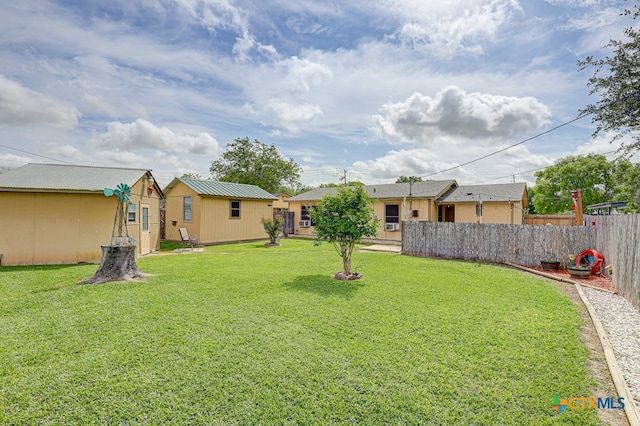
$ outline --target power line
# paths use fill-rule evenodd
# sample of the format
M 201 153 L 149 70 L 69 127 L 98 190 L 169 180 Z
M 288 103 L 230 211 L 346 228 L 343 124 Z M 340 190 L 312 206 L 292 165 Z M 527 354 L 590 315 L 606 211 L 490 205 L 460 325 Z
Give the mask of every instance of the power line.
M 457 169 L 462 167 L 476 162 L 487 158 L 532 140 L 554 131 L 558 129 L 568 125 L 585 117 L 593 113 L 585 113 L 587 114 L 582 114 L 571 120 L 548 130 L 516 143 L 501 149 L 480 157 L 475 159 L 456 166 L 451 167 L 447 169 L 435 172 L 422 177 L 427 178 L 438 174 Z
M 547 168 L 551 166 L 545 166 L 538 168 L 529 170 L 517 173 L 513 173 L 506 175 L 494 178 L 480 182 L 479 184 L 481 184 L 495 180 L 497 180 L 507 178 L 513 176 L 531 173 L 534 172 L 546 169 Z M 599 155 L 604 155 L 612 153 L 614 153 L 618 150 L 613 150 L 607 152 L 596 154 Z
M 26 154 L 43 158 L 54 161 L 71 165 L 75 165 L 75 163 L 70 162 L 53 158 L 27 151 L 16 148 L 11 147 L 0 143 L 0 147 L 2 147 L 20 152 Z

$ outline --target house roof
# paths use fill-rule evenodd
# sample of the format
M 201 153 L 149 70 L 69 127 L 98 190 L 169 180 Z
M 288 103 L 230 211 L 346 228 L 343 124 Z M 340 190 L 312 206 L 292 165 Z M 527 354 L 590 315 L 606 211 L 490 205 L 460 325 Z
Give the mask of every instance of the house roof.
M 198 194 L 206 196 L 231 197 L 249 199 L 254 199 L 277 200 L 275 196 L 255 185 L 213 181 L 211 180 L 202 180 L 186 178 L 174 178 L 165 189 L 165 192 L 169 191 L 180 182 L 186 185 Z
M 457 185 L 455 180 L 432 180 L 428 181 L 409 183 L 380 184 L 374 185 L 365 185 L 364 187 L 368 194 L 373 199 L 383 199 L 409 197 L 420 198 L 435 198 L 441 195 L 452 186 Z M 288 199 L 289 202 L 304 201 L 313 201 L 322 199 L 325 194 L 334 194 L 338 191 L 339 187 L 333 187 L 329 188 L 317 188 L 295 196 Z
M 6 190 L 25 191 L 70 192 L 101 192 L 106 188 L 115 188 L 118 184 L 123 183 L 132 186 L 147 173 L 151 170 L 104 167 L 31 163 L 24 166 L 14 169 L 6 173 L 0 174 L 0 189 Z
M 438 199 L 437 202 L 442 203 L 465 203 L 482 201 L 483 202 L 497 201 L 500 202 L 517 201 L 524 200 L 525 205 L 529 205 L 526 196 L 526 183 L 512 183 L 510 184 L 473 185 L 465 185 L 456 187 L 451 189 Z

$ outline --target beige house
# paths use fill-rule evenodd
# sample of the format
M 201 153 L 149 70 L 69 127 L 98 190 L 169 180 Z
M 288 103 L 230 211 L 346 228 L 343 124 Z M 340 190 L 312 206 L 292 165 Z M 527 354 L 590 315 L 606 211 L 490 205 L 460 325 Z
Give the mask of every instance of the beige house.
M 528 207 L 528 195 L 525 183 L 514 183 L 510 184 L 474 185 L 456 186 L 437 199 L 439 221 L 450 222 L 500 224 L 524 224 L 524 209 Z
M 289 205 L 288 200 L 290 197 L 290 195 L 285 193 L 281 193 L 279 194 L 275 194 L 273 195 L 277 198 L 273 203 L 273 210 L 279 212 L 286 211 L 289 209 Z
M 277 197 L 254 185 L 250 185 L 183 178 L 175 178 L 163 189 L 166 195 L 165 234 L 166 239 L 180 242 L 179 228 L 185 227 L 190 235 L 197 236 L 201 243 L 208 244 L 263 239 L 268 238 L 260 219 L 273 217 L 273 204 Z
M 437 199 L 456 186 L 455 180 L 444 180 L 438 181 L 432 180 L 423 182 L 369 185 L 364 187 L 372 201 L 375 215 L 380 221 L 376 239 L 401 241 L 401 222 L 407 220 L 438 221 Z M 313 224 L 308 213 L 309 208 L 326 194 L 334 194 L 338 188 L 318 188 L 289 198 L 289 211 L 295 213 L 295 234 L 303 236 L 313 236 Z
M 29 164 L 0 175 L 0 250 L 3 265 L 68 264 L 84 262 L 97 263 L 101 261 L 101 245 L 110 245 L 118 200 L 114 196 L 106 197 L 103 192 L 104 188 L 113 188 L 122 183 L 126 184 L 132 189 L 127 209 L 127 229 L 130 236 L 137 241 L 137 255 L 144 255 L 159 249 L 160 215 L 160 201 L 164 194 L 154 181 L 150 170 L 43 164 Z

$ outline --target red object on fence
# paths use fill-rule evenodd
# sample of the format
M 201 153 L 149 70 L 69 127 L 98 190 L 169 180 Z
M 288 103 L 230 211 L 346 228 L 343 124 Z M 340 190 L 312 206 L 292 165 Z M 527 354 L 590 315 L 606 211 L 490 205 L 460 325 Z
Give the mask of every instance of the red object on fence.
M 603 272 L 604 262 L 604 255 L 596 250 L 591 249 L 587 249 L 580 252 L 575 258 L 574 262 L 576 266 L 587 266 L 591 268 L 591 274 L 600 274 Z

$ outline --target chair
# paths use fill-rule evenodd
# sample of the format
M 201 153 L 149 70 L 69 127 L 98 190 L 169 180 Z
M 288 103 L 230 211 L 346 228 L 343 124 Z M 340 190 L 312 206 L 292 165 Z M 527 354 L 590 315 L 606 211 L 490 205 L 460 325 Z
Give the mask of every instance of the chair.
M 199 241 L 197 236 L 189 235 L 189 234 L 186 228 L 183 227 L 178 229 L 181 237 L 182 242 L 187 243 L 191 246 L 191 250 L 193 251 L 193 249 L 194 243 L 199 249 Z

